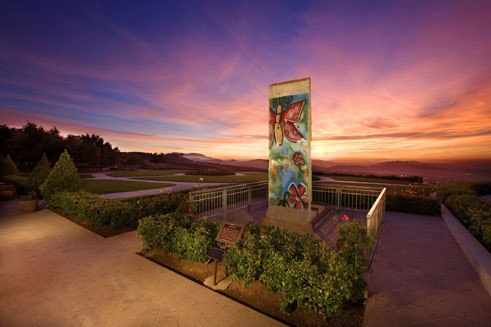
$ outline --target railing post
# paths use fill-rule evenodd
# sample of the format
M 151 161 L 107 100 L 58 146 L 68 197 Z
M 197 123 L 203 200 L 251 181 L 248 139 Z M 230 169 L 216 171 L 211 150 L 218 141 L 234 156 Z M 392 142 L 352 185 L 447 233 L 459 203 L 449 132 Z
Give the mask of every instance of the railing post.
M 227 190 L 225 187 L 222 192 L 222 206 L 223 216 L 225 220 L 227 217 Z
M 247 206 L 247 211 L 250 211 L 251 210 L 252 202 L 252 188 L 249 184 L 247 190 L 248 191 Z
M 336 188 L 336 209 L 338 209 L 339 211 L 341 204 L 341 190 L 340 188 Z

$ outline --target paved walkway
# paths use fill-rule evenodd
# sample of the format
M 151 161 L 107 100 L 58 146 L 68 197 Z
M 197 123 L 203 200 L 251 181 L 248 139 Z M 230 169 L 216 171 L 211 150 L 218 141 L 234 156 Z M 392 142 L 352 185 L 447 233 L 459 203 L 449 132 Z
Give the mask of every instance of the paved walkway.
M 105 239 L 47 210 L 25 215 L 5 216 L 2 209 L 0 217 L 0 326 L 202 326 L 279 326 L 278 322 L 271 319 L 153 263 L 135 254 L 140 249 L 140 242 L 134 232 Z
M 491 326 L 491 298 L 488 294 L 445 224 L 442 218 L 399 213 L 387 212 L 384 221 L 372 269 L 372 274 L 369 284 L 370 295 L 365 313 L 364 327 L 384 326 Z
M 216 185 L 216 186 L 228 184 L 229 183 L 205 183 L 185 182 L 165 181 L 153 180 L 149 180 L 141 179 L 133 177 L 113 177 L 104 172 L 98 173 L 92 173 L 94 179 L 105 180 L 116 180 L 129 181 L 136 182 L 134 181 L 153 183 L 171 183 L 174 185 L 172 186 L 154 189 L 138 190 L 140 191 L 123 192 L 104 194 L 100 195 L 107 198 L 115 199 L 135 197 L 158 194 L 163 192 L 178 191 L 189 190 L 195 187 L 209 186 Z

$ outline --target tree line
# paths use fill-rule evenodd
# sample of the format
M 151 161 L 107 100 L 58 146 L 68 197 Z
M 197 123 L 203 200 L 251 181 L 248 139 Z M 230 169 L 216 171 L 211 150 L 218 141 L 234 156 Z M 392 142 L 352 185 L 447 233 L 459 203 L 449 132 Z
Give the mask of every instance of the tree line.
M 65 148 L 78 166 L 93 167 L 101 168 L 105 166 L 117 165 L 121 159 L 121 153 L 117 147 L 113 148 L 111 144 L 98 135 L 92 134 L 61 136 L 59 130 L 55 127 L 48 129 L 31 122 L 27 122 L 23 127 L 19 128 L 12 127 L 2 124 L 0 126 L 0 156 L 4 158 L 9 155 L 21 171 L 31 171 L 45 153 L 49 162 L 53 163 L 57 161 Z

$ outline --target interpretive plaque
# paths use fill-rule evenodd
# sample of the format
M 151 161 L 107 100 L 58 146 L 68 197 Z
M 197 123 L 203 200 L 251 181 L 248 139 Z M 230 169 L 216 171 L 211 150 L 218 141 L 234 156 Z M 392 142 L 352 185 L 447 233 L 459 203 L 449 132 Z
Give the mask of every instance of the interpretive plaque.
M 231 244 L 238 240 L 241 236 L 244 229 L 244 225 L 237 225 L 230 223 L 224 223 L 217 236 L 216 241 L 218 241 L 227 244 Z

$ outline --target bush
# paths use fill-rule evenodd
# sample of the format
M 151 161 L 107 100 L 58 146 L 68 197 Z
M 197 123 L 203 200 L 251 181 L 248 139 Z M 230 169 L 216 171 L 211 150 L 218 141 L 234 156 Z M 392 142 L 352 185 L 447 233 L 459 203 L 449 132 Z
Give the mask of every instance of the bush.
M 445 204 L 449 209 L 476 238 L 491 252 L 491 204 L 486 200 L 482 199 L 475 195 L 461 194 L 455 194 L 448 197 Z
M 15 175 L 19 173 L 19 171 L 14 161 L 11 159 L 10 155 L 6 154 L 8 155 L 5 158 L 1 157 L 0 160 L 0 175 L 4 176 L 7 175 Z
M 416 195 L 402 194 L 395 194 L 391 195 L 387 195 L 386 204 L 386 210 L 391 211 L 410 213 L 420 214 L 422 215 L 439 216 L 441 215 L 441 211 L 440 204 L 438 200 L 427 196 Z
M 78 219 L 87 221 L 96 226 L 107 225 L 111 224 L 114 227 L 120 227 L 128 225 L 131 218 L 130 204 L 120 202 L 116 200 L 106 199 L 98 196 L 94 194 L 82 191 L 83 192 L 62 192 L 54 194 L 50 199 L 49 206 L 60 207 L 66 213 L 73 215 Z
M 59 160 L 56 163 L 46 179 L 40 187 L 41 192 L 44 198 L 49 201 L 50 197 L 59 192 L 63 192 L 78 191 L 81 187 L 82 181 L 76 167 L 66 149 L 60 156 Z
M 144 199 L 134 202 L 109 199 L 84 191 L 78 192 L 60 192 L 52 195 L 48 201 L 49 206 L 62 208 L 63 212 L 72 215 L 77 219 L 86 221 L 96 226 L 105 225 L 110 225 L 115 228 L 136 226 L 138 219 L 150 214 L 163 214 L 177 210 L 180 203 L 180 196 L 171 193 L 157 196 L 145 201 Z
M 340 233 L 346 237 L 346 241 L 340 251 L 336 252 L 331 249 L 320 239 L 311 235 L 300 235 L 272 226 L 264 226 L 249 222 L 241 239 L 229 247 L 225 255 L 225 264 L 231 275 L 247 285 L 258 280 L 264 283 L 269 290 L 279 292 L 282 310 L 287 311 L 294 304 L 303 305 L 313 311 L 322 313 L 326 317 L 338 315 L 343 307 L 348 302 L 356 302 L 362 299 L 366 286 L 363 276 L 367 266 L 367 262 L 360 248 L 370 243 L 365 228 L 357 223 L 346 223 Z
M 185 213 L 176 212 L 164 215 L 146 217 L 140 220 L 137 232 L 142 239 L 145 249 L 159 249 L 169 252 L 174 252 L 185 258 L 193 261 L 204 262 L 208 259 L 207 252 L 217 245 L 215 239 L 219 229 L 219 225 L 217 222 L 204 220 L 194 220 L 192 216 Z
M 366 286 L 363 275 L 367 267 L 367 261 L 361 250 L 371 243 L 365 228 L 358 223 L 347 223 L 338 229 L 344 240 L 342 249 L 337 252 L 331 249 L 320 239 L 311 235 L 301 235 L 271 226 L 266 226 L 251 222 L 247 224 L 241 239 L 228 247 L 224 259 L 227 270 L 233 277 L 248 285 L 255 281 L 262 281 L 269 290 L 279 292 L 282 311 L 288 311 L 292 304 L 303 305 L 313 311 L 322 313 L 326 317 L 338 315 L 346 303 L 359 301 L 363 296 Z M 207 258 L 206 254 L 211 248 L 219 246 L 215 240 L 220 225 L 214 221 L 196 220 L 183 210 L 174 213 L 140 219 L 137 233 L 141 237 L 145 250 L 158 249 L 169 252 L 174 252 L 189 260 L 204 262 Z
M 472 187 L 474 191 L 477 195 L 484 195 L 491 194 L 491 181 L 483 181 L 481 182 L 476 182 L 472 183 Z
M 466 182 L 450 182 L 452 183 L 448 183 L 440 185 L 437 189 L 438 196 L 441 198 L 442 202 L 445 202 L 447 198 L 453 195 L 458 194 L 477 195 L 472 186 L 472 183 Z
M 26 187 L 27 191 L 31 192 L 35 192 L 40 197 L 40 187 L 44 182 L 48 176 L 51 170 L 48 160 L 45 153 L 44 153 L 42 157 L 38 162 L 26 181 Z
M 19 175 L 7 175 L 2 177 L 2 180 L 15 186 L 16 188 L 16 192 L 19 194 L 25 194 L 26 192 L 26 183 L 27 179 L 25 176 Z
M 134 207 L 134 212 L 138 219 L 146 216 L 164 214 L 176 211 L 182 202 L 184 202 L 183 195 L 179 193 L 166 193 L 157 195 L 154 196 L 142 197 L 135 199 L 131 199 L 121 200 L 122 202 L 126 202 L 131 203 Z

